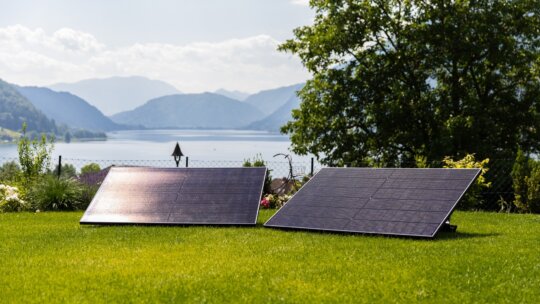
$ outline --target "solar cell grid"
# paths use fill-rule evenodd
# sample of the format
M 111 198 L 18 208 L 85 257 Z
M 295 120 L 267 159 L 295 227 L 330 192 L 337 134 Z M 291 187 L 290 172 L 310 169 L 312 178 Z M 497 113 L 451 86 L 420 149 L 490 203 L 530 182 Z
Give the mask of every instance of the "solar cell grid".
M 429 237 L 433 237 L 449 216 L 462 196 L 479 174 L 479 169 L 419 169 L 387 168 L 383 169 L 371 168 L 324 168 L 293 196 L 290 201 L 267 222 L 264 226 L 273 227 L 383 234 Z
M 266 168 L 168 168 L 116 167 L 111 169 L 93 200 L 87 209 L 80 222 L 82 224 L 216 224 L 239 225 L 254 225 L 256 221 L 262 189 L 266 172 Z

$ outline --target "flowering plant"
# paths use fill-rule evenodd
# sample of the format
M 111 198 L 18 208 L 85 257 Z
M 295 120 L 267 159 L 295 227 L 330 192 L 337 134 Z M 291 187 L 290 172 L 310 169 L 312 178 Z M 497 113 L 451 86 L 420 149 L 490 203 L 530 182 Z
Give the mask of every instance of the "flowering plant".
M 19 197 L 19 191 L 17 187 L 10 186 L 8 185 L 0 184 L 0 212 L 21 211 L 28 209 L 28 204 L 23 200 Z
M 292 196 L 288 195 L 266 195 L 261 201 L 261 205 L 263 208 L 270 209 L 278 209 L 282 207 L 290 198 Z

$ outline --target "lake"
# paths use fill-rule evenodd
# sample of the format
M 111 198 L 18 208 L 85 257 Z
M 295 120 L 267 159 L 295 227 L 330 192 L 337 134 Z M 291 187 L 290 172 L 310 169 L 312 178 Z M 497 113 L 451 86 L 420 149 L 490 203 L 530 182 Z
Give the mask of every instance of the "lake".
M 96 162 L 103 166 L 112 164 L 145 165 L 166 167 L 174 165 L 171 154 L 177 141 L 179 142 L 184 155 L 188 156 L 190 166 L 207 167 L 233 166 L 240 165 L 246 159 L 260 154 L 264 160 L 270 163 L 268 167 L 275 167 L 275 176 L 287 175 L 287 167 L 282 157 L 272 157 L 278 153 L 292 154 L 297 172 L 308 170 L 311 156 L 300 156 L 294 155 L 289 151 L 290 143 L 289 136 L 261 131 L 229 130 L 131 130 L 106 133 L 109 138 L 105 141 L 95 141 L 64 143 L 56 143 L 52 158 L 56 160 L 60 154 L 65 162 L 74 164 L 78 168 L 89 162 Z M 0 149 L 0 159 L 17 158 L 17 149 L 15 144 L 1 144 Z

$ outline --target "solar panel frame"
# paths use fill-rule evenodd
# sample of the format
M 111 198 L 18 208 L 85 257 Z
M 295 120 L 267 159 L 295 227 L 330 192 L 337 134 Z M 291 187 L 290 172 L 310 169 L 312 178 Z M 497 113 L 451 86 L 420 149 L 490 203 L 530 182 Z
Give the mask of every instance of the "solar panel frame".
M 345 168 L 334 167 L 330 168 L 323 168 L 312 177 L 298 192 L 294 194 L 284 206 L 268 219 L 264 225 L 264 227 L 287 229 L 293 229 L 313 231 L 325 231 L 343 233 L 366 234 L 386 235 L 407 237 L 432 238 L 436 236 L 449 218 L 462 198 L 479 176 L 481 170 L 476 168 L 468 169 L 458 169 L 442 168 L 438 169 L 428 168 Z M 398 170 L 413 170 L 418 172 L 422 172 L 419 170 L 464 170 L 475 171 L 474 175 L 467 184 L 459 196 L 452 204 L 446 213 L 445 212 L 444 220 L 440 221 L 432 234 L 406 233 L 387 232 L 381 231 L 377 232 L 359 229 L 355 230 L 347 229 L 320 228 L 290 225 L 271 224 L 270 222 L 277 216 L 281 216 L 280 213 L 285 207 L 291 203 L 295 203 L 294 198 L 302 194 L 302 190 L 305 190 L 307 186 L 317 180 L 317 176 L 322 172 L 328 169 L 338 170 L 342 171 L 358 169 L 377 170 L 377 176 L 369 179 L 374 179 L 381 178 L 379 172 L 391 171 L 391 173 L 385 177 L 387 181 L 389 176 Z M 365 206 L 374 200 L 371 194 L 363 206 Z M 374 191 L 376 192 L 380 189 L 384 189 L 383 184 Z M 424 202 L 427 200 L 416 200 L 411 199 L 411 201 Z M 326 196 L 327 200 L 331 201 L 332 196 Z M 395 211 L 408 211 L 401 209 L 395 209 Z M 352 174 L 350 174 L 344 177 L 352 177 Z M 428 178 L 433 177 L 430 175 L 425 177 Z M 401 222 L 405 224 L 410 224 L 406 222 Z M 426 223 L 416 223 L 419 224 L 428 224 Z M 340 207 L 332 207 L 336 209 Z M 354 219 L 350 219 L 351 223 Z M 451 200 L 445 200 L 448 202 Z M 372 222 L 377 223 L 377 221 Z M 371 209 L 375 210 L 379 209 Z M 438 211 L 430 211 L 434 212 Z
M 107 175 L 82 217 L 80 221 L 80 225 L 160 225 L 181 226 L 185 225 L 228 226 L 251 226 L 256 225 L 258 216 L 260 209 L 260 197 L 262 196 L 267 169 L 264 167 L 240 167 L 186 168 L 164 168 L 142 167 L 113 167 Z M 88 211 L 93 209 L 97 203 L 103 192 L 107 191 L 106 187 L 116 172 L 123 169 L 134 170 L 140 169 L 160 172 L 167 171 L 175 171 L 179 172 L 183 171 L 226 170 L 260 170 L 260 180 L 257 184 L 259 190 L 255 196 L 253 203 L 256 207 L 253 219 L 253 222 L 219 222 L 197 221 L 164 221 L 160 220 L 152 221 L 128 221 L 108 220 L 100 221 L 91 219 L 90 216 L 95 217 L 97 215 L 87 215 Z M 181 191 L 187 177 L 183 177 L 182 183 L 177 192 L 177 198 L 184 194 Z M 222 196 L 227 195 L 220 192 L 218 193 L 212 193 L 209 195 Z M 201 196 L 208 195 L 207 193 L 190 193 Z M 153 213 L 140 213 L 148 216 Z M 172 211 L 169 214 L 170 216 L 176 212 Z M 234 207 L 238 207 L 238 205 L 231 205 Z M 242 193 L 234 193 L 237 195 Z

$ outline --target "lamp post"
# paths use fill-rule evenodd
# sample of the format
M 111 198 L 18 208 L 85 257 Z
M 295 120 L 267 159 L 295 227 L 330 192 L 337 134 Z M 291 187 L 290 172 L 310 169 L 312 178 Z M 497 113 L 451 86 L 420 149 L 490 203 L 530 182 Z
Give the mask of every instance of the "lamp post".
M 181 150 L 178 142 L 177 142 L 172 155 L 174 158 L 175 163 L 176 161 L 176 166 L 179 167 L 179 164 L 181 160 L 181 157 L 184 156 Z

